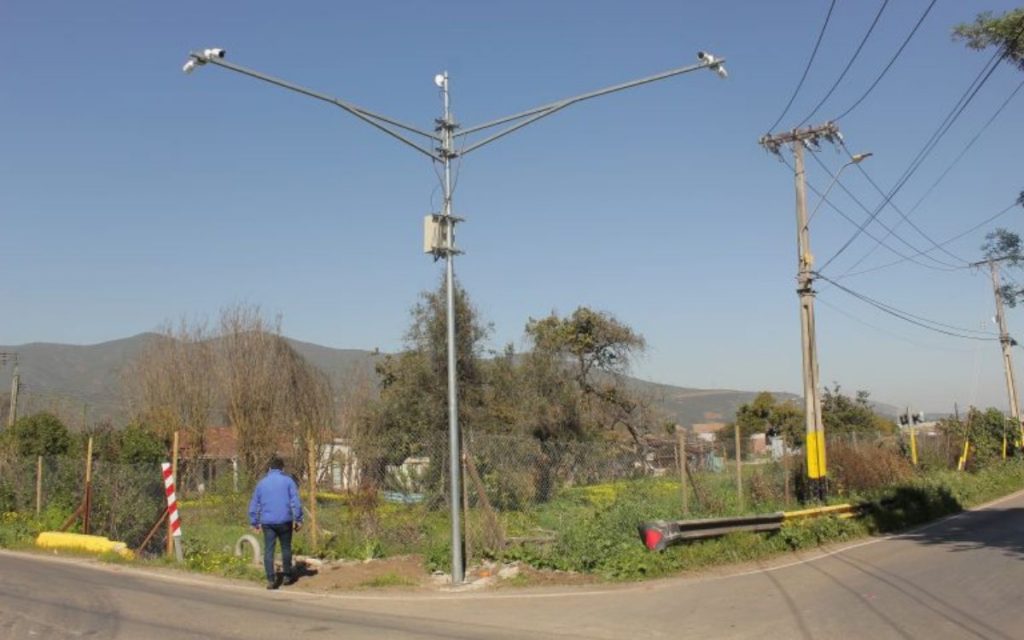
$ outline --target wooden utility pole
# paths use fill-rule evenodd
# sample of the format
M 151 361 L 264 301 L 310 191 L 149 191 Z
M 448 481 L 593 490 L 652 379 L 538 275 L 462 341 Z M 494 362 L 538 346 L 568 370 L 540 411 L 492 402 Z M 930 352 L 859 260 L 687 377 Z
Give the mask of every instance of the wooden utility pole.
M 307 440 L 308 444 L 307 449 L 308 458 L 307 462 L 309 481 L 309 517 L 310 515 L 309 529 L 311 544 L 315 551 L 318 547 L 317 497 L 317 481 L 318 469 L 316 452 L 317 446 L 311 430 Z
M 84 511 L 83 516 L 83 533 L 87 535 L 90 534 L 91 496 L 92 468 L 93 437 L 89 436 L 87 445 L 85 483 L 83 507 Z
M 36 515 L 38 519 L 41 513 L 42 485 L 42 479 L 43 459 L 41 455 L 37 457 L 36 482 Z
M 1011 347 L 1017 344 L 1010 336 L 1007 329 L 1004 311 L 1003 297 L 1000 288 L 998 259 L 991 259 L 987 260 L 990 269 L 996 309 L 996 315 L 999 331 L 999 339 L 1002 351 L 1002 357 L 1007 388 L 1010 417 L 1024 442 L 1024 427 L 1021 423 L 1019 412 L 1019 405 L 1011 352 Z
M 740 428 L 738 422 L 734 424 L 735 444 L 736 485 L 737 489 L 738 505 L 739 510 L 742 512 L 744 508 L 744 503 L 742 483 L 742 461 L 741 438 Z
M 804 407 L 806 429 L 805 448 L 810 494 L 823 500 L 827 491 L 827 471 L 824 430 L 821 415 L 821 406 L 814 309 L 813 270 L 813 256 L 811 252 L 806 197 L 804 154 L 805 145 L 816 145 L 822 140 L 833 142 L 840 140 L 838 128 L 833 122 L 822 125 L 799 129 L 774 135 L 765 135 L 760 140 L 760 144 L 777 155 L 783 146 L 789 145 L 794 153 L 798 258 L 797 292 L 799 297 L 800 318 L 801 324 Z
M 678 462 L 682 507 L 683 515 L 688 517 L 689 513 L 687 479 L 687 455 L 685 446 L 686 444 L 685 432 L 681 429 L 676 432 L 677 438 Z

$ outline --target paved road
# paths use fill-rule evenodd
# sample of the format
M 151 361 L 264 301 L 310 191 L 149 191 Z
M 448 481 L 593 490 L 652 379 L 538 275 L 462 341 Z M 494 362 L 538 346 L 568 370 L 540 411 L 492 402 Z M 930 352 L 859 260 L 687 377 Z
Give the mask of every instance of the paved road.
M 416 595 L 327 595 L 288 591 L 271 592 L 231 582 L 183 576 L 151 576 L 136 570 L 0 553 L 0 639 L 101 638 L 160 640 L 166 638 L 263 639 L 300 638 L 766 638 L 959 638 L 1024 638 L 1024 496 L 1023 492 L 987 508 L 963 514 L 902 536 L 858 543 L 827 554 L 793 558 L 727 576 L 668 580 L 617 588 Z

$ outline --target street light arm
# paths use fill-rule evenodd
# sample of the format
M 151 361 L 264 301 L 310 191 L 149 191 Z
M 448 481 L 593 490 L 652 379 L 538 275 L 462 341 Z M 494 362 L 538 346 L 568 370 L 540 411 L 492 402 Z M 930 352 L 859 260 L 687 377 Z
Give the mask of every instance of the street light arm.
M 329 103 L 346 111 L 381 131 L 433 159 L 440 158 L 432 148 L 424 147 L 391 128 L 395 127 L 427 138 L 434 142 L 442 141 L 436 134 L 424 131 L 391 118 L 368 110 L 345 101 L 227 61 L 222 58 L 212 57 L 193 52 L 190 57 L 201 64 L 213 64 L 304 95 Z
M 711 58 L 700 63 L 670 70 L 650 76 L 614 85 L 576 96 L 543 105 L 521 112 L 460 130 L 454 137 L 462 137 L 477 132 L 519 120 L 523 120 L 498 133 L 466 147 L 459 154 L 464 155 L 544 117 L 551 115 L 569 106 L 583 101 L 665 79 L 705 68 L 724 71 L 724 60 Z

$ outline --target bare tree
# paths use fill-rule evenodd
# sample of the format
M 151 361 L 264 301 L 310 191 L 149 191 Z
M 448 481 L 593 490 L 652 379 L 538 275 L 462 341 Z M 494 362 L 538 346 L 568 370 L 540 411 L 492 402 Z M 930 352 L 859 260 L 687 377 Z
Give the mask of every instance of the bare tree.
M 216 397 L 214 362 L 210 338 L 205 323 L 190 323 L 184 319 L 175 327 L 169 323 L 148 344 L 127 370 L 126 379 L 130 409 L 135 419 L 168 442 L 175 431 L 183 431 L 189 445 L 185 468 L 190 476 L 199 469 L 198 462 L 206 448 L 205 436 Z M 190 478 L 184 478 L 183 487 Z

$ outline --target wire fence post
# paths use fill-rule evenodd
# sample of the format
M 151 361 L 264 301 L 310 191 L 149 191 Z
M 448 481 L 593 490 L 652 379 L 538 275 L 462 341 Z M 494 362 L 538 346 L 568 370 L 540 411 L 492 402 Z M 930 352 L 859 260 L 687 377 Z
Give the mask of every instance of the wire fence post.
M 92 463 L 93 439 L 90 435 L 87 444 L 85 482 L 85 492 L 83 504 L 83 534 L 90 535 L 90 522 L 92 483 Z
M 41 455 L 37 457 L 36 480 L 36 491 L 35 495 L 36 501 L 36 513 L 37 519 L 41 514 L 42 477 L 43 458 Z
M 735 444 L 736 481 L 737 499 L 738 497 L 738 508 L 741 513 L 744 509 L 744 502 L 742 480 L 742 462 L 741 441 L 740 428 L 738 422 L 734 424 Z
M 678 466 L 680 481 L 680 488 L 683 516 L 689 516 L 689 505 L 687 481 L 686 477 L 687 471 L 687 455 L 685 447 L 685 433 L 681 430 L 677 430 L 677 450 Z

